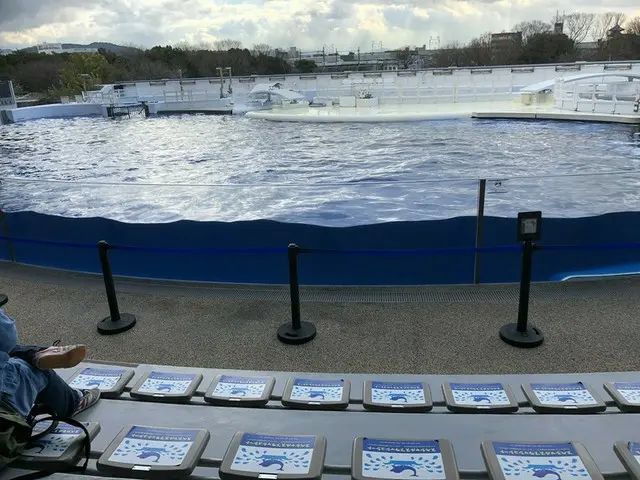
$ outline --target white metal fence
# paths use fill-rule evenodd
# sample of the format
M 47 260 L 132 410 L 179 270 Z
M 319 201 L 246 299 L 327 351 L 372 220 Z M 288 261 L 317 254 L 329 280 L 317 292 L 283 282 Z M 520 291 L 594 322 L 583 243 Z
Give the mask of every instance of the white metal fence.
M 640 81 L 578 83 L 566 82 L 559 80 L 555 83 L 554 91 L 556 108 L 580 112 L 619 114 L 640 114 Z

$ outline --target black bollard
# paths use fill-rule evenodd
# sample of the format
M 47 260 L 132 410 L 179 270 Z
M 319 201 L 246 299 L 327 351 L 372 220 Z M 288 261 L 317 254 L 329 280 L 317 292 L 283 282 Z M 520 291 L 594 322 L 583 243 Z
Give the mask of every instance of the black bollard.
M 8 299 L 7 295 L 3 294 L 0 294 L 0 307 L 1 307 L 8 303 Z
M 109 317 L 105 318 L 98 323 L 97 328 L 99 333 L 105 335 L 111 335 L 121 333 L 134 327 L 136 323 L 136 316 L 126 313 L 120 313 L 117 300 L 114 282 L 108 256 L 109 245 L 105 240 L 98 243 L 99 254 L 110 313 Z
M 517 323 L 511 323 L 503 326 L 499 333 L 501 339 L 510 345 L 522 348 L 532 348 L 540 345 L 544 342 L 544 337 L 541 331 L 533 325 L 528 325 L 528 313 L 533 253 L 536 247 L 533 241 L 540 239 L 541 212 L 518 213 L 518 240 L 523 242 L 522 262 L 521 273 L 519 302 Z
M 316 335 L 316 329 L 313 323 L 301 321 L 299 291 L 297 257 L 301 249 L 296 244 L 289 244 L 288 249 L 289 277 L 290 285 L 291 310 L 292 318 L 291 323 L 287 323 L 278 328 L 277 333 L 278 339 L 282 342 L 288 344 L 301 344 L 306 343 L 314 339 Z

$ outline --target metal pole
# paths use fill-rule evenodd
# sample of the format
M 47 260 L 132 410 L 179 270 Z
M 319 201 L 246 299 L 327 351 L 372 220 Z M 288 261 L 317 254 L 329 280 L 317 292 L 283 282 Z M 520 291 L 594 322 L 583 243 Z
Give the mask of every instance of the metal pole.
M 113 278 L 108 256 L 109 244 L 105 241 L 100 241 L 98 245 L 99 249 L 99 254 L 107 298 L 110 314 L 111 321 L 117 321 L 121 318 L 119 310 Z
M 291 321 L 284 324 L 279 327 L 277 333 L 278 339 L 282 342 L 288 344 L 302 344 L 311 341 L 316 335 L 316 329 L 313 323 L 301 321 L 299 290 L 298 267 L 297 257 L 301 250 L 295 243 L 288 246 L 288 256 L 289 278 L 291 309 Z
M 510 323 L 503 326 L 499 332 L 499 336 L 503 341 L 512 346 L 522 348 L 533 348 L 542 344 L 544 340 L 544 336 L 540 330 L 534 326 L 528 324 L 528 312 L 532 265 L 532 254 L 536 247 L 529 238 L 523 242 L 522 264 L 518 313 L 518 318 L 517 323 Z
M 480 179 L 478 188 L 477 211 L 476 236 L 475 243 L 475 248 L 480 248 L 483 243 L 484 215 L 486 184 L 486 179 Z M 480 253 L 476 251 L 474 257 L 474 284 L 480 284 Z
M 97 324 L 97 329 L 100 334 L 107 335 L 117 334 L 128 330 L 134 327 L 136 323 L 136 316 L 126 313 L 120 313 L 118 304 L 112 272 L 108 256 L 109 244 L 105 241 L 100 241 L 98 244 L 99 255 L 107 297 L 110 312 L 110 316 L 103 319 Z
M 288 248 L 289 275 L 292 321 L 292 328 L 298 331 L 301 327 L 300 305 L 299 292 L 298 265 L 297 258 L 299 251 L 299 247 L 292 243 Z
M 518 313 L 517 330 L 518 332 L 523 333 L 527 331 L 528 313 L 531 277 L 532 257 L 533 250 L 534 248 L 531 240 L 525 240 L 523 245 L 520 290 Z

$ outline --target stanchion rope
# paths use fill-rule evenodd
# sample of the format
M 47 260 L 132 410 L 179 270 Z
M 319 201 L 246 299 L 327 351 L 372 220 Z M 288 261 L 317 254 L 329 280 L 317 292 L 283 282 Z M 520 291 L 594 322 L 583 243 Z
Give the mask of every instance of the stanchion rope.
M 481 253 L 499 253 L 522 252 L 522 245 L 515 246 L 474 247 L 452 248 L 416 249 L 333 249 L 311 248 L 299 248 L 299 254 L 346 255 L 441 255 Z M 267 254 L 286 253 L 288 248 L 227 248 L 195 249 L 144 247 L 137 246 L 109 244 L 109 250 L 156 253 L 212 254 Z M 640 242 L 630 242 L 628 243 L 589 245 L 535 245 L 535 250 L 550 251 L 568 251 L 633 249 L 640 248 Z M 20 237 L 14 237 L 0 236 L 0 241 L 59 247 L 89 249 L 97 248 L 97 244 L 91 244 L 42 240 Z

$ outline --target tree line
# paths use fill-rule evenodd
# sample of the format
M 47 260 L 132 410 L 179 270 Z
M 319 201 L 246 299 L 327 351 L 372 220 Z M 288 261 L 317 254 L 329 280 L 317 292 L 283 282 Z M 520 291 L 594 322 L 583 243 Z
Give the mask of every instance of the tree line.
M 539 20 L 522 22 L 514 26 L 510 35 L 506 34 L 500 42 L 492 41 L 492 33 L 486 33 L 465 44 L 451 43 L 437 50 L 429 61 L 435 67 L 555 63 L 561 62 L 635 60 L 640 59 L 640 16 L 627 20 L 625 14 L 618 12 L 608 12 L 598 15 L 576 12 L 548 22 Z M 407 62 L 411 62 L 411 51 L 405 48 L 400 57 Z M 556 22 L 562 24 L 562 32 L 555 29 Z
M 252 49 L 242 48 L 240 42 L 231 39 L 218 41 L 212 45 L 193 45 L 181 44 L 174 46 L 157 46 L 147 50 L 127 48 L 126 53 L 117 53 L 101 48 L 95 53 L 66 53 L 49 55 L 35 53 L 31 51 L 19 51 L 0 57 L 0 76 L 5 76 L 13 80 L 17 94 L 36 93 L 44 100 L 52 100 L 64 96 L 79 94 L 83 90 L 100 84 L 150 79 L 213 77 L 219 74 L 217 68 L 231 67 L 233 75 L 280 74 L 311 71 L 316 67 L 304 61 L 290 65 L 282 53 L 264 44 L 254 45 Z

